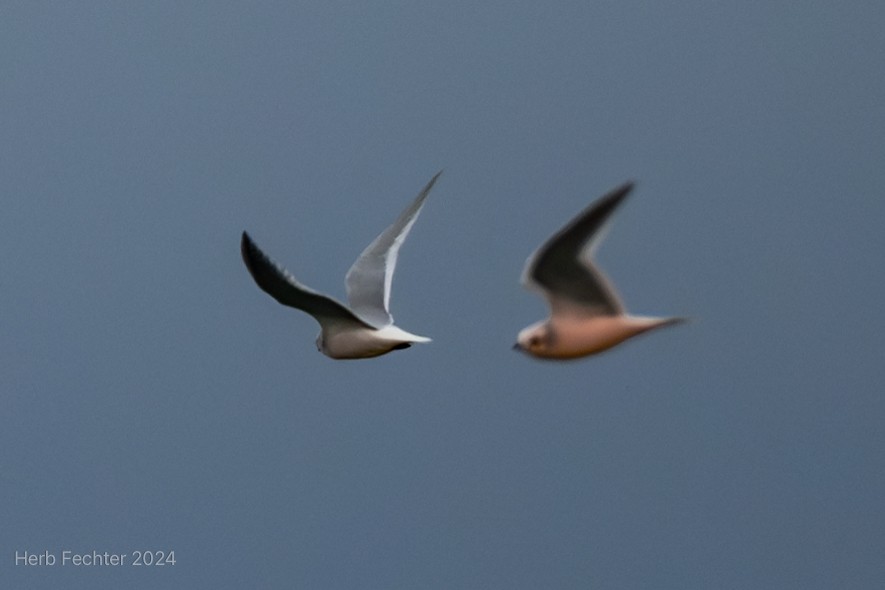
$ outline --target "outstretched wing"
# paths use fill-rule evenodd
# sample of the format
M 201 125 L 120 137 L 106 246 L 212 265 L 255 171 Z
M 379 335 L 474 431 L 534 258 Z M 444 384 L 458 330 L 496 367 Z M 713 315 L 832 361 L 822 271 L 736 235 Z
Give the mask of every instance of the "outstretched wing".
M 340 303 L 331 298 L 316 292 L 301 284 L 285 269 L 276 263 L 264 253 L 244 230 L 242 235 L 241 246 L 242 257 L 248 269 L 258 286 L 281 304 L 299 309 L 311 315 L 322 324 L 326 321 L 341 322 L 351 322 L 367 327 L 371 327 Z
M 593 251 L 600 241 L 608 218 L 633 188 L 633 182 L 628 182 L 599 199 L 578 215 L 541 246 L 527 261 L 522 280 L 523 284 L 530 287 L 537 286 L 544 292 L 554 312 L 559 310 L 590 315 L 617 315 L 625 312 L 624 307 L 605 275 L 593 265 L 591 258 Z
M 414 200 L 400 215 L 397 220 L 379 235 L 361 254 L 346 274 L 346 285 L 349 303 L 354 312 L 367 322 L 379 328 L 393 323 L 393 318 L 389 311 L 389 302 L 392 280 L 397 260 L 398 252 L 420 212 L 425 200 L 434 184 L 440 175 L 440 170 L 427 184 Z

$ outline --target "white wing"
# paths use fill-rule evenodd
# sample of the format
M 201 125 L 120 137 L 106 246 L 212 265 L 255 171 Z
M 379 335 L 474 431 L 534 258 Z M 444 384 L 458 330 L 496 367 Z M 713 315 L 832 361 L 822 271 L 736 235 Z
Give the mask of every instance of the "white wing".
M 389 311 L 389 302 L 391 286 L 399 249 L 417 218 L 425 200 L 441 172 L 438 172 L 427 184 L 414 200 L 400 215 L 395 222 L 380 234 L 362 253 L 349 270 L 346 276 L 346 284 L 349 304 L 354 312 L 362 319 L 377 328 L 392 324 L 393 318 Z

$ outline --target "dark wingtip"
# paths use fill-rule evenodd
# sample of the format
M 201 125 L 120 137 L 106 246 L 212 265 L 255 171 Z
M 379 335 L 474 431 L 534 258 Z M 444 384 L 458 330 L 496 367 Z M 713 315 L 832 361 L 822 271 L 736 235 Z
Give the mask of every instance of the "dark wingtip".
M 243 231 L 241 238 L 241 245 L 240 249 L 242 258 L 248 269 L 254 278 L 254 271 L 253 267 L 254 263 L 254 259 L 256 255 L 261 253 L 252 239 L 246 231 Z
M 613 190 L 603 197 L 603 200 L 618 202 L 625 198 L 635 187 L 636 183 L 632 180 L 628 180 Z
M 443 169 L 440 169 L 430 180 L 425 186 L 421 193 L 428 193 L 434 185 L 443 172 Z
M 630 180 L 605 194 L 600 198 L 589 206 L 585 211 L 588 215 L 597 215 L 601 217 L 603 221 L 623 202 L 635 186 L 634 182 Z

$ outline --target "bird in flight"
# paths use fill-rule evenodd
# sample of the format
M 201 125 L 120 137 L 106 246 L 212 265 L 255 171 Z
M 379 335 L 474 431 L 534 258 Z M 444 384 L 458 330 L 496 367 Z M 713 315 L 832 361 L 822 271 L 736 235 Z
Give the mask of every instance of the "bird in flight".
M 244 262 L 258 286 L 281 304 L 304 311 L 315 318 L 322 328 L 315 342 L 319 351 L 333 359 L 355 359 L 376 357 L 392 351 L 408 348 L 413 343 L 429 342 L 430 338 L 409 333 L 395 326 L 389 308 L 390 290 L 399 250 L 416 220 L 431 189 L 442 172 L 438 172 L 427 184 L 414 200 L 387 229 L 382 232 L 360 255 L 346 274 L 346 285 L 349 307 L 296 281 L 294 276 L 264 253 L 244 230 L 242 235 L 241 251 Z
M 627 182 L 604 196 L 580 213 L 554 235 L 528 258 L 522 277 L 523 286 L 539 291 L 546 299 L 551 309 L 550 317 L 523 329 L 519 334 L 514 348 L 536 357 L 546 359 L 574 359 L 602 352 L 644 332 L 683 322 L 686 318 L 634 316 L 629 314 L 607 278 L 593 263 L 592 254 L 601 241 L 608 218 L 632 190 L 633 182 Z

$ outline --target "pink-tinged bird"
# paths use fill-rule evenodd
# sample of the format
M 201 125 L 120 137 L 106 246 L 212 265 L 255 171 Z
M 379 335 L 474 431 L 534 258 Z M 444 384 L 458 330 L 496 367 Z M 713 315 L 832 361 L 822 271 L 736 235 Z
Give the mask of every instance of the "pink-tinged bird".
M 599 353 L 617 345 L 632 337 L 658 328 L 683 322 L 686 318 L 634 316 L 629 314 L 607 278 L 593 263 L 592 254 L 601 241 L 608 218 L 633 188 L 633 183 L 628 182 L 599 199 L 573 219 L 528 258 L 521 281 L 526 287 L 540 291 L 547 300 L 551 310 L 550 317 L 522 330 L 514 347 L 536 357 L 546 359 L 573 359 Z

